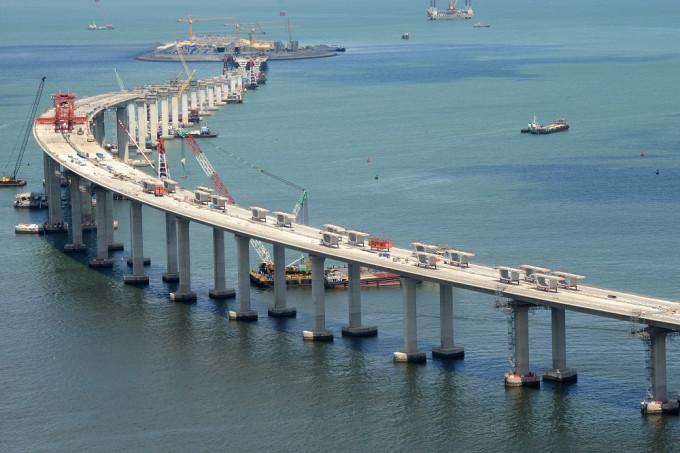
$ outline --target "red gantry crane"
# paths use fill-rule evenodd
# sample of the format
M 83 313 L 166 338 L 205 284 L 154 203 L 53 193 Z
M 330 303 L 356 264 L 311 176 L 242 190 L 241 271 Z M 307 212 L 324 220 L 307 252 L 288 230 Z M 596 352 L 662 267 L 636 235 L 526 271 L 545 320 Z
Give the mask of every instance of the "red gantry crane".
M 97 3 L 101 13 L 106 29 L 114 29 L 114 28 L 113 24 L 107 22 L 106 18 L 105 18 L 101 4 L 99 0 L 95 0 L 96 4 Z

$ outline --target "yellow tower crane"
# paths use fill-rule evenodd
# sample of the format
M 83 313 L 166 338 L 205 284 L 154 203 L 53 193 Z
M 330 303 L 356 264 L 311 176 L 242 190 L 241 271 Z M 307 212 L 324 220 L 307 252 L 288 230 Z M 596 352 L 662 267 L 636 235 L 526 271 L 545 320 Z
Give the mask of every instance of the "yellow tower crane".
M 236 17 L 220 17 L 198 18 L 193 18 L 189 15 L 187 15 L 187 19 L 177 19 L 177 22 L 189 22 L 189 41 L 190 45 L 193 44 L 193 36 L 192 26 L 193 22 L 201 21 L 222 20 L 236 20 Z

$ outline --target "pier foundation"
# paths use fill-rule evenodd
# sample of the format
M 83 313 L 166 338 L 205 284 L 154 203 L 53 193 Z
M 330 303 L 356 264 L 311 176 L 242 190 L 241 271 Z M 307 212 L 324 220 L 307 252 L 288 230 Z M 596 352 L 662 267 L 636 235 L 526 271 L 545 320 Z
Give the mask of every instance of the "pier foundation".
M 417 351 L 416 297 L 416 282 L 413 278 L 403 277 L 401 279 L 403 305 L 404 327 L 404 351 L 394 352 L 394 362 L 426 363 L 426 353 Z
M 313 318 L 313 328 L 310 332 L 309 330 L 303 331 L 303 339 L 310 341 L 333 341 L 333 332 L 326 330 L 325 323 L 325 296 L 324 273 L 324 257 L 309 254 L 311 262 L 312 270 L 312 287 L 313 309 L 312 320 Z
M 649 336 L 643 340 L 649 342 L 648 347 L 648 363 L 651 368 L 651 388 L 647 390 L 652 395 L 641 403 L 641 412 L 644 414 L 668 414 L 677 415 L 679 412 L 678 400 L 668 400 L 666 373 L 666 339 L 668 332 L 666 329 L 655 327 L 647 327 L 646 332 Z
M 109 258 L 109 252 L 106 232 L 106 228 L 97 229 L 97 258 L 91 259 L 89 265 L 91 267 L 113 267 L 113 260 Z M 96 214 L 98 221 L 105 225 L 107 221 L 112 222 L 112 219 L 107 219 L 108 210 L 106 209 L 107 199 L 106 192 L 107 190 L 101 187 L 95 187 L 95 193 L 97 201 L 96 206 Z M 91 206 L 91 200 L 89 200 L 88 206 Z
M 275 317 L 292 317 L 296 316 L 296 307 L 286 307 L 286 290 L 287 284 L 285 272 L 285 248 L 283 245 L 275 243 L 273 247 L 274 273 L 274 295 L 275 297 L 274 306 L 268 308 L 268 315 Z

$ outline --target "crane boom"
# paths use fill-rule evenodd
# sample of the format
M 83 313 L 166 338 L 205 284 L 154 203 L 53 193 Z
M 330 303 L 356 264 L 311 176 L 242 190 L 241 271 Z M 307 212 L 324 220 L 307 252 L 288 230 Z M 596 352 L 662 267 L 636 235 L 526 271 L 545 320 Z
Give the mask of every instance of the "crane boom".
M 40 83 L 32 104 L 30 112 L 27 118 L 26 124 L 22 141 L 20 145 L 14 170 L 10 180 L 4 176 L 2 182 L 7 182 L 13 180 L 15 180 L 23 159 L 29 136 L 35 117 L 36 112 L 41 98 L 46 77 L 43 76 Z
M 179 133 L 187 144 L 198 161 L 201 167 L 210 180 L 217 193 L 227 199 L 228 204 L 236 204 L 233 198 L 229 193 L 227 189 L 203 152 L 192 136 L 187 131 L 179 131 Z

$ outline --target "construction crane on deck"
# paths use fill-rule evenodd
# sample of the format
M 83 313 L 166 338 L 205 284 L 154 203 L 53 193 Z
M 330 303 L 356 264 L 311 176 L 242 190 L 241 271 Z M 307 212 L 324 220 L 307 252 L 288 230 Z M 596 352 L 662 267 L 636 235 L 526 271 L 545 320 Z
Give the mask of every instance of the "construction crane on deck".
M 46 77 L 42 77 L 42 78 L 35 96 L 26 124 L 22 141 L 19 147 L 14 169 L 11 176 L 6 176 L 4 173 L 0 183 L 0 187 L 7 186 L 22 186 L 26 184 L 26 180 L 17 180 L 16 177 L 22 162 L 28 139 L 30 132 L 31 132 L 36 113 L 42 94 Z M 16 145 L 10 156 L 10 161 L 16 149 Z M 9 165 L 9 161 L 5 168 L 6 171 Z
M 189 14 L 186 19 L 177 19 L 177 22 L 189 22 L 189 43 L 193 45 L 193 33 L 192 28 L 193 22 L 201 21 L 224 20 L 236 20 L 236 17 L 220 17 L 198 18 L 192 18 Z
M 182 70 L 175 79 L 175 83 L 184 71 L 187 75 L 187 79 L 183 83 L 178 92 L 176 96 L 174 97 L 170 106 L 170 112 L 174 109 L 175 104 L 176 104 L 187 87 L 189 85 L 195 74 L 195 71 L 190 72 L 182 53 L 179 43 L 176 42 L 175 44 L 178 55 L 183 66 Z M 183 122 L 188 122 L 188 118 L 183 118 Z

